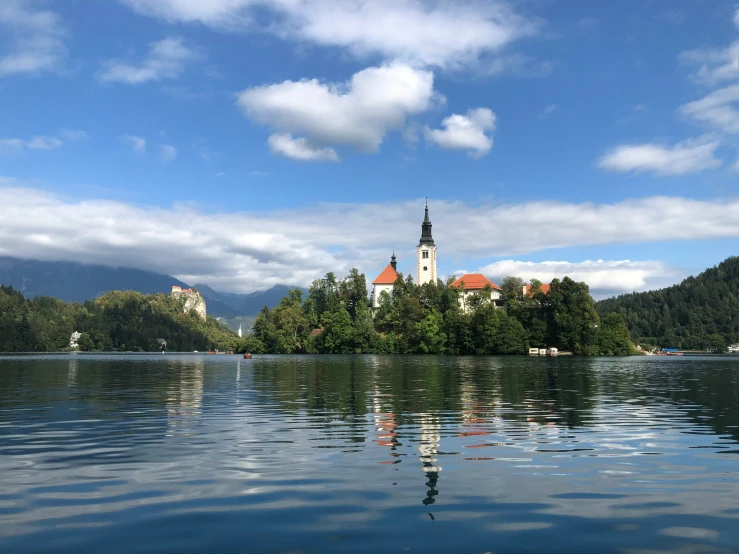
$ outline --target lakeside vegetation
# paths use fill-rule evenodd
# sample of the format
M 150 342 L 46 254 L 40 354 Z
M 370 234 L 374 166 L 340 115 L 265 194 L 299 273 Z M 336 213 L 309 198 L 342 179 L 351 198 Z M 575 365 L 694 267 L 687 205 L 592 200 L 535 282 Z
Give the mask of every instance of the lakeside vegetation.
M 185 313 L 183 301 L 164 294 L 146 295 L 135 292 L 112 292 L 85 303 L 69 303 L 43 296 L 29 300 L 11 287 L 0 286 L 0 352 L 50 352 L 68 349 L 71 332 L 80 331 L 79 349 L 83 351 L 159 351 L 159 339 L 166 339 L 168 351 L 214 350 L 262 353 L 387 353 L 475 355 L 525 353 L 529 347 L 554 347 L 582 355 L 626 355 L 634 353 L 634 344 L 695 350 L 724 352 L 727 345 L 739 342 L 739 257 L 733 257 L 698 275 L 663 290 L 629 294 L 594 303 L 586 284 L 567 278 L 553 280 L 546 295 L 541 289 L 541 283 L 532 280 L 531 295 L 522 296 L 523 280 L 509 276 L 501 283 L 505 309 L 495 309 L 489 302 L 489 289 L 466 298 L 467 314 L 459 307 L 459 289 L 450 286 L 453 278 L 444 283 L 416 285 L 411 278 L 399 275 L 390 294 L 383 293 L 374 317 L 370 312 L 366 278 L 354 268 L 343 280 L 330 273 L 312 284 L 306 296 L 300 289 L 290 290 L 274 309 L 264 308 L 255 321 L 252 334 L 241 339 L 211 316 L 204 321 L 193 312 Z
M 690 277 L 678 284 L 661 290 L 628 294 L 598 302 L 597 307 L 600 314 L 617 313 L 626 321 L 633 340 L 643 345 L 678 348 L 685 350 L 712 350 L 723 353 L 728 345 L 739 343 L 739 257 L 730 257 L 715 267 L 709 269 L 694 277 Z
M 212 318 L 201 319 L 194 311 L 184 313 L 184 299 L 179 300 L 164 294 L 145 295 L 137 292 L 110 292 L 95 300 L 82 303 L 68 303 L 48 297 L 39 297 L 29 300 L 11 287 L 0 286 L 0 352 L 53 352 L 68 348 L 71 334 L 76 331 L 81 333 L 78 343 L 81 351 L 155 351 L 159 349 L 158 339 L 166 339 L 168 350 L 185 351 L 217 349 L 228 350 L 238 347 L 238 338 Z
M 529 347 L 554 347 L 577 354 L 596 355 L 626 355 L 635 353 L 628 329 L 620 315 L 610 314 L 602 318 L 598 315 L 587 285 L 568 278 L 553 281 L 547 294 L 541 292 L 541 283 L 533 281 L 531 295 L 521 296 L 523 282 L 516 278 L 506 278 L 502 284 L 507 310 L 497 309 L 489 303 L 491 289 L 484 289 L 465 300 L 470 310 L 464 313 L 459 304 L 460 289 L 451 286 L 454 277 L 444 283 L 416 285 L 411 278 L 399 275 L 390 294 L 383 292 L 374 318 L 370 315 L 365 276 L 354 268 L 346 278 L 339 280 L 332 272 L 313 282 L 304 301 L 300 289 L 291 290 L 274 309 L 264 308 L 255 321 L 252 336 L 246 338 L 244 348 L 255 353 L 374 353 L 475 355 L 498 354 L 524 354 Z

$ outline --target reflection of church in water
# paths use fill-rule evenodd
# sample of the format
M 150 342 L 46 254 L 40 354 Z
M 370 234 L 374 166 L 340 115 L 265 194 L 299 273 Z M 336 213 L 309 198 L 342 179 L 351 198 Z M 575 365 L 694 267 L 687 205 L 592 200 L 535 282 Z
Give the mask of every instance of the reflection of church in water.
M 390 460 L 377 462 L 381 464 L 399 464 L 404 456 L 402 438 L 407 442 L 417 437 L 417 450 L 420 469 L 426 480 L 426 489 L 422 504 L 428 506 L 434 504 L 440 492 L 439 483 L 442 466 L 440 462 L 442 430 L 443 423 L 448 427 L 447 437 L 469 437 L 472 442 L 462 447 L 470 450 L 463 459 L 468 461 L 492 459 L 478 454 L 478 448 L 489 447 L 490 443 L 483 438 L 492 434 L 491 424 L 495 425 L 495 416 L 491 422 L 489 413 L 492 408 L 490 401 L 475 380 L 475 372 L 468 367 L 462 367 L 459 372 L 460 410 L 461 421 L 445 423 L 437 412 L 425 412 L 408 415 L 413 418 L 410 424 L 400 422 L 400 416 L 396 414 L 391 402 L 394 396 L 389 390 L 383 388 L 377 379 L 377 375 L 373 376 L 373 389 L 372 406 L 376 435 L 374 442 L 378 445 L 389 450 Z M 455 433 L 450 427 L 459 426 Z
M 418 417 L 420 435 L 418 449 L 422 472 L 427 478 L 426 485 L 428 489 L 423 500 L 423 505 L 430 505 L 435 502 L 435 498 L 439 493 L 437 485 L 439 477 L 439 473 L 442 469 L 438 462 L 437 455 L 439 449 L 441 436 L 441 425 L 438 416 L 430 413 L 420 413 Z M 399 452 L 403 445 L 400 441 L 398 431 L 398 416 L 394 413 L 393 408 L 383 403 L 383 398 L 392 397 L 382 393 L 375 380 L 373 399 L 373 406 L 375 425 L 377 436 L 374 442 L 380 446 L 391 449 L 390 455 L 394 460 L 377 462 L 381 464 L 393 464 L 400 463 L 402 454 Z

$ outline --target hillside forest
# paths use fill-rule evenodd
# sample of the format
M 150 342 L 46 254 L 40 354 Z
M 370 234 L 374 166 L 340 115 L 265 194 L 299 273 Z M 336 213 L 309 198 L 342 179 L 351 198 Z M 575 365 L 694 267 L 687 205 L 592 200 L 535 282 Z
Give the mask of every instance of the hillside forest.
M 78 303 L 68 303 L 48 297 L 40 296 L 30 300 L 10 287 L 0 286 L 0 352 L 50 352 L 63 350 L 69 346 L 71 334 L 75 331 L 82 333 L 78 343 L 81 351 L 159 351 L 159 338 L 167 341 L 167 349 L 173 351 L 201 351 L 214 349 L 227 350 L 238 346 L 236 336 L 210 317 L 203 321 L 194 311 L 184 313 L 184 301 L 162 294 L 146 295 L 136 292 L 110 292 L 95 300 Z
M 601 317 L 605 314 L 616 313 L 626 321 L 633 340 L 643 345 L 678 348 L 685 350 L 713 350 L 721 353 L 728 345 L 739 343 L 739 257 L 730 257 L 719 264 L 694 277 L 690 277 L 678 284 L 661 290 L 628 294 L 598 302 L 597 307 Z

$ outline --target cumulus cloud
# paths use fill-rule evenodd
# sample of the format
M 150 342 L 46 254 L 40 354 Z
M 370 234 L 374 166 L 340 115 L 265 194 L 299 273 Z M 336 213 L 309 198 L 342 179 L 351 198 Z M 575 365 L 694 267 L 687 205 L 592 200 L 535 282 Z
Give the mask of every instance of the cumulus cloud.
M 0 35 L 5 39 L 0 41 L 0 77 L 13 74 L 29 73 L 31 74 L 60 69 L 67 56 L 67 50 L 64 43 L 66 32 L 61 20 L 54 12 L 36 9 L 31 1 L 24 0 L 3 0 L 0 4 Z
M 537 32 L 538 23 L 519 15 L 506 0 L 491 0 L 484 2 L 448 2 L 436 0 L 316 0 L 309 1 L 277 0 L 121 0 L 139 13 L 175 22 L 201 23 L 215 28 L 238 29 L 260 29 L 286 39 L 309 42 L 318 45 L 344 48 L 359 58 L 377 54 L 385 59 L 399 60 L 416 65 L 447 67 L 456 67 L 474 62 L 484 55 L 497 53 L 512 43 Z M 259 14 L 271 14 L 269 25 L 259 26 Z
M 125 135 L 120 137 L 120 140 L 127 144 L 137 153 L 142 154 L 146 151 L 147 141 L 145 138 L 137 136 L 131 135 Z
M 317 147 L 312 145 L 304 138 L 293 138 L 293 136 L 287 133 L 279 133 L 269 136 L 268 143 L 273 152 L 291 159 L 301 161 L 338 161 L 339 159 L 335 150 L 327 147 Z
M 278 131 L 270 143 L 275 151 L 275 140 L 283 145 L 291 145 L 293 149 L 322 151 L 325 159 L 335 159 L 335 154 L 329 154 L 330 146 L 337 145 L 350 146 L 361 152 L 376 152 L 388 131 L 403 128 L 407 117 L 428 110 L 439 97 L 434 91 L 432 72 L 416 69 L 404 64 L 394 64 L 368 68 L 357 73 L 346 83 L 323 83 L 316 80 L 289 81 L 247 89 L 238 94 L 237 103 L 247 116 Z M 292 140 L 291 134 L 304 135 L 307 141 L 299 144 L 300 138 Z
M 172 161 L 176 158 L 178 153 L 177 148 L 171 145 L 165 144 L 160 144 L 160 158 L 163 163 L 167 163 Z
M 691 139 L 678 143 L 673 146 L 654 144 L 621 145 L 606 153 L 598 162 L 599 167 L 612 171 L 623 172 L 653 172 L 658 175 L 682 175 L 719 167 L 722 162 L 715 157 L 715 152 L 719 145 L 719 141 L 706 136 L 695 139 Z
M 601 297 L 643 290 L 657 289 L 672 284 L 684 276 L 682 270 L 670 267 L 658 260 L 636 261 L 624 260 L 610 261 L 599 260 L 595 261 L 587 260 L 582 262 L 554 261 L 535 262 L 511 260 L 503 260 L 485 266 L 478 271 L 499 283 L 505 276 L 516 276 L 528 281 L 535 279 L 547 284 L 555 278 L 569 277 L 588 284 L 594 296 Z
M 412 273 L 423 210 L 423 201 L 371 204 L 321 204 L 300 209 L 266 212 L 215 213 L 179 206 L 169 209 L 147 208 L 105 200 L 68 198 L 21 186 L 16 180 L 0 179 L 0 255 L 52 260 L 65 260 L 135 267 L 168 273 L 191 283 L 203 282 L 222 290 L 249 291 L 285 282 L 304 285 L 330 271 L 342 274 L 354 266 L 371 275 L 385 266 L 393 245 L 399 257 L 399 268 Z M 440 260 L 466 260 L 506 256 L 517 257 L 540 250 L 569 246 L 739 237 L 739 199 L 702 201 L 673 197 L 657 197 L 603 205 L 550 202 L 487 206 L 450 202 L 430 202 L 435 239 L 440 249 Z M 649 268 L 640 267 L 645 284 L 651 286 Z M 523 277 L 530 278 L 540 274 L 521 271 Z M 469 240 L 477 235 L 486 237 L 485 241 Z
M 185 45 L 183 39 L 170 37 L 150 44 L 147 56 L 138 63 L 131 62 L 119 59 L 110 60 L 104 64 L 104 68 L 98 76 L 103 82 L 119 82 L 133 85 L 145 83 L 151 81 L 160 81 L 166 79 L 174 79 L 180 76 L 184 70 L 185 64 L 196 57 L 195 51 Z
M 33 150 L 51 150 L 59 148 L 64 145 L 64 141 L 56 136 L 34 136 L 29 139 L 10 138 L 12 139 L 0 139 L 0 154 L 3 150 L 8 151 L 20 152 L 26 149 Z M 58 135 L 68 141 L 80 140 L 81 135 L 88 136 L 82 131 L 75 131 L 61 130 Z
M 445 118 L 442 122 L 443 129 L 425 129 L 425 139 L 442 148 L 453 149 L 470 150 L 470 155 L 474 158 L 480 158 L 489 152 L 493 145 L 493 139 L 485 133 L 492 132 L 495 128 L 496 116 L 493 111 L 487 108 L 476 108 L 468 111 L 466 115 L 453 114 Z

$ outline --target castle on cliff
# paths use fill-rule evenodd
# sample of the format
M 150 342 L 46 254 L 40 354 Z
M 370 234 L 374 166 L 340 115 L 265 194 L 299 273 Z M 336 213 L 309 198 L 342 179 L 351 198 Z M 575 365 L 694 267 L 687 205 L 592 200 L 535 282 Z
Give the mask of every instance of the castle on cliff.
M 206 305 L 205 300 L 199 292 L 191 288 L 183 289 L 179 286 L 172 286 L 171 295 L 175 299 L 179 300 L 184 298 L 185 301 L 183 311 L 186 313 L 194 309 L 201 319 L 206 320 Z
M 428 201 L 426 201 L 424 220 L 421 225 L 421 238 L 416 248 L 417 252 L 416 284 L 420 286 L 427 283 L 442 284 L 437 272 L 437 248 L 432 235 L 432 224 L 429 217 Z M 502 306 L 503 299 L 502 292 L 499 286 L 481 274 L 472 272 L 457 279 L 449 286 L 460 288 L 459 300 L 463 313 L 468 311 L 467 300 L 470 295 L 477 294 L 488 286 L 490 287 L 490 302 L 497 308 Z M 373 282 L 372 305 L 373 310 L 380 308 L 380 297 L 383 291 L 392 294 L 393 286 L 398 276 L 397 267 L 397 259 L 393 251 L 390 262 Z

